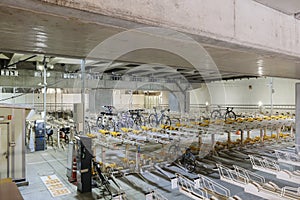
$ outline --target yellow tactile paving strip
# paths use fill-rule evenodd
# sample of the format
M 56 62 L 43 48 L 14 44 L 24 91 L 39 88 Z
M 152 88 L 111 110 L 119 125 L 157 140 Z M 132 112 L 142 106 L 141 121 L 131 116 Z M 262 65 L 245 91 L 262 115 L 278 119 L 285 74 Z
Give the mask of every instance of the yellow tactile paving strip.
M 49 191 L 53 197 L 56 197 L 64 195 L 69 194 L 71 193 L 59 179 L 56 175 L 50 175 L 48 176 L 42 176 L 41 178 L 43 182 L 46 186 Z

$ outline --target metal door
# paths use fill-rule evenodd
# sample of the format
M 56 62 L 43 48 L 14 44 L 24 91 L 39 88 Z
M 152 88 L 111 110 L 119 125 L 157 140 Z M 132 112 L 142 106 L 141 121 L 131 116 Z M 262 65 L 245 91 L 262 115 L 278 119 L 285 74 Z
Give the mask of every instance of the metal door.
M 7 123 L 1 123 L 0 126 L 0 179 L 9 177 L 9 161 L 8 163 L 9 153 L 8 143 L 9 135 L 9 124 Z

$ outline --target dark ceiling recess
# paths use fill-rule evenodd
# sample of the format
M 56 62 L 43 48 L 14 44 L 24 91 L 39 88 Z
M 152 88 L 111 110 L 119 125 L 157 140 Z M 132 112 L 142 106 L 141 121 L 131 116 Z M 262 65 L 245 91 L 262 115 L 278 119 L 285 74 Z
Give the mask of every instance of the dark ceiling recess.
M 130 67 L 136 67 L 140 65 L 136 64 L 128 64 L 125 66 Z
M 187 71 L 187 69 L 179 68 L 175 70 L 179 71 L 177 72 L 183 71 Z
M 124 70 L 124 68 L 112 68 L 103 72 L 106 73 L 110 73 L 108 74 L 115 72 L 119 72 Z

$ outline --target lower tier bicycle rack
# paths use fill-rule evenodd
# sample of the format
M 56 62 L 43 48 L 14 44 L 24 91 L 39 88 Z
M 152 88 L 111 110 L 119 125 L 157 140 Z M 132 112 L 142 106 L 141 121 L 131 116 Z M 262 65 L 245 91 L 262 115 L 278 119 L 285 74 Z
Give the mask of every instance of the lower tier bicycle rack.
M 217 166 L 219 171 L 220 179 L 226 182 L 239 186 L 243 188 L 245 192 L 267 199 L 280 200 L 286 199 L 287 200 L 298 200 L 300 197 L 300 188 L 295 188 L 286 186 L 282 188 L 278 187 L 275 183 L 271 182 L 266 182 L 263 176 L 261 176 L 250 171 L 237 166 L 233 165 L 234 169 L 233 170 L 217 163 Z
M 276 175 L 276 178 L 287 181 L 292 182 L 298 184 L 300 183 L 300 170 L 291 171 L 284 169 L 285 170 L 280 169 L 279 165 L 276 160 L 269 159 L 265 158 L 261 158 L 250 155 L 249 155 L 251 163 L 252 163 L 252 168 L 258 170 L 268 173 Z
M 223 186 L 208 178 L 201 175 L 197 175 L 199 176 L 193 180 L 191 180 L 188 178 L 176 172 L 175 177 L 175 178 L 171 179 L 171 183 L 172 189 L 179 188 L 179 191 L 189 197 L 196 200 L 207 200 L 211 199 L 215 200 L 220 199 L 237 200 L 241 200 L 241 198 L 235 195 L 236 196 L 231 197 L 230 194 L 230 190 Z
M 275 149 L 275 154 L 278 160 L 278 162 L 284 163 L 296 166 L 300 166 L 300 156 L 298 154 L 286 151 L 276 150 Z

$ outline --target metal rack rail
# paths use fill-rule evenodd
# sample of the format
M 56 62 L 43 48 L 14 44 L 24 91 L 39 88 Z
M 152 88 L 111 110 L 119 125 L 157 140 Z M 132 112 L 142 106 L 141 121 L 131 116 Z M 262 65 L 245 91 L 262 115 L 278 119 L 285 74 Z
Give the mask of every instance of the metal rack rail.
M 268 173 L 270 173 L 276 175 L 276 178 L 299 184 L 300 180 L 300 170 L 291 171 L 284 169 L 280 169 L 280 167 L 277 161 L 269 158 L 261 158 L 250 155 L 249 155 L 251 163 L 252 163 L 252 168 L 255 169 Z
M 217 164 L 220 176 L 220 179 L 229 183 L 239 186 L 243 188 L 245 192 L 253 194 L 260 197 L 268 199 L 281 200 L 285 199 L 290 200 L 296 200 L 300 198 L 300 188 L 295 188 L 287 186 L 281 188 L 272 182 L 266 182 L 263 176 L 261 176 L 250 171 L 237 166 L 232 166 L 235 168 L 232 170 L 219 164 Z

